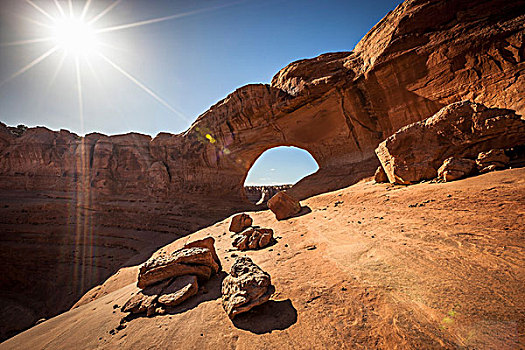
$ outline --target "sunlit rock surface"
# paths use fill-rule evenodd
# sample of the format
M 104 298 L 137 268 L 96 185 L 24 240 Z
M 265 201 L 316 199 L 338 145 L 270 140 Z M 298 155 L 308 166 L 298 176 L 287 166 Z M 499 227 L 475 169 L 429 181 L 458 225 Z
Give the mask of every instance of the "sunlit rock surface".
M 64 130 L 56 132 L 43 128 L 10 128 L 0 124 L 0 225 L 2 232 L 0 248 L 1 310 L 23 308 L 26 320 L 49 317 L 68 308 L 87 290 L 105 279 L 119 268 L 144 261 L 152 250 L 176 238 L 250 206 L 243 202 L 243 182 L 250 167 L 265 150 L 278 146 L 295 146 L 308 150 L 319 164 L 319 170 L 301 181 L 288 191 L 298 199 L 347 186 L 374 173 L 378 165 L 374 150 L 380 142 L 403 126 L 427 118 L 444 106 L 457 101 L 470 100 L 492 107 L 513 109 L 520 115 L 524 114 L 524 15 L 522 1 L 405 1 L 373 27 L 351 52 L 330 53 L 292 63 L 277 73 L 270 84 L 255 84 L 241 87 L 203 113 L 186 132 L 175 135 L 164 133 L 152 137 L 135 133 L 111 136 L 94 133 L 81 137 Z M 9 320 L 2 337 L 32 324 L 29 320 L 20 326 Z

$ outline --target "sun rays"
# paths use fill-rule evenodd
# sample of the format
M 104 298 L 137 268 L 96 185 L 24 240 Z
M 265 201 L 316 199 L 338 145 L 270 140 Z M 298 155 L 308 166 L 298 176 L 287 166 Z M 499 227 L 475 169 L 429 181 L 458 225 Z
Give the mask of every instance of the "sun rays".
M 97 26 L 103 17 L 108 17 L 123 0 L 117 0 L 98 10 L 96 1 L 86 0 L 82 3 L 82 7 L 75 8 L 73 0 L 50 0 L 46 1 L 24 0 L 28 11 L 23 14 L 15 14 L 16 18 L 31 24 L 37 29 L 38 37 L 31 37 L 9 42 L 0 43 L 2 50 L 18 49 L 35 45 L 36 57 L 32 57 L 4 79 L 0 81 L 0 88 L 4 87 L 13 80 L 30 71 L 45 61 L 57 64 L 49 66 L 49 75 L 42 87 L 43 93 L 51 89 L 68 60 L 71 64 L 70 89 L 74 96 L 72 100 L 76 108 L 74 115 L 78 118 L 81 134 L 85 132 L 84 127 L 85 117 L 89 118 L 84 110 L 89 90 L 88 80 L 91 76 L 97 81 L 99 89 L 105 89 L 99 78 L 111 71 L 117 75 L 125 77 L 128 81 L 172 113 L 178 118 L 187 122 L 192 121 L 156 92 L 145 82 L 132 72 L 121 65 L 122 61 L 103 50 L 107 48 L 116 49 L 112 43 L 103 41 L 105 33 L 114 32 L 181 18 L 238 4 L 237 2 L 123 24 L 107 25 L 105 27 Z M 74 287 L 84 291 L 90 282 L 89 278 L 95 271 L 88 269 L 97 269 L 96 252 L 97 246 L 93 234 L 93 204 L 94 198 L 91 192 L 91 174 L 88 142 L 82 137 L 77 148 L 74 179 L 71 183 L 72 197 L 68 212 L 68 223 L 74 235 L 74 248 L 72 258 L 75 262 L 72 271 Z M 215 141 L 209 134 L 205 136 L 213 145 Z M 62 103 L 63 99 L 55 102 Z M 109 17 L 104 22 L 108 23 Z
M 83 123 L 83 116 L 81 76 L 86 67 L 88 72 L 93 73 L 94 69 L 91 61 L 94 57 L 99 58 L 115 71 L 125 77 L 133 84 L 181 119 L 187 122 L 191 120 L 144 83 L 118 64 L 102 50 L 106 47 L 114 48 L 114 46 L 101 40 L 100 36 L 105 33 L 119 31 L 176 19 L 216 10 L 240 3 L 235 2 L 149 19 L 124 24 L 112 25 L 104 27 L 95 27 L 98 21 L 112 12 L 123 0 L 115 0 L 107 6 L 96 12 L 96 1 L 86 0 L 83 4 L 81 10 L 75 9 L 72 0 L 48 0 L 48 6 L 44 6 L 45 2 L 32 0 L 24 0 L 33 16 L 20 16 L 25 20 L 43 28 L 42 32 L 47 32 L 46 36 L 1 43 L 0 47 L 7 47 L 31 45 L 50 45 L 41 55 L 34 58 L 27 64 L 0 82 L 1 87 L 45 61 L 56 55 L 57 64 L 46 88 L 50 88 L 63 66 L 66 59 L 74 59 L 76 87 L 72 87 L 78 91 L 79 117 L 81 124 Z

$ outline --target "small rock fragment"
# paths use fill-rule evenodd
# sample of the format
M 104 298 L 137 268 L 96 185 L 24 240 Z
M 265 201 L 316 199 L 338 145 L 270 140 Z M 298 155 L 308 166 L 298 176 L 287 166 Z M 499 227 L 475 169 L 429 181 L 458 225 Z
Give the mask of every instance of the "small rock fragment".
M 253 221 L 251 217 L 247 214 L 243 213 L 236 215 L 232 217 L 229 229 L 229 231 L 233 232 L 238 233 L 242 231 L 251 226 Z
M 161 283 L 150 286 L 140 291 L 129 299 L 122 307 L 121 310 L 124 312 L 130 312 L 134 314 L 146 312 L 151 309 L 155 310 L 154 309 L 155 303 L 158 297 L 161 293 L 165 287 L 167 287 L 170 281 L 168 280 Z
M 500 169 L 503 169 L 507 167 L 509 163 L 509 157 L 505 153 L 503 149 L 493 149 L 486 152 L 480 152 L 476 160 L 476 163 L 480 173 L 484 173 Z
M 374 176 L 374 179 L 376 183 L 385 183 L 389 182 L 388 179 L 387 175 L 382 166 L 380 165 L 377 169 Z

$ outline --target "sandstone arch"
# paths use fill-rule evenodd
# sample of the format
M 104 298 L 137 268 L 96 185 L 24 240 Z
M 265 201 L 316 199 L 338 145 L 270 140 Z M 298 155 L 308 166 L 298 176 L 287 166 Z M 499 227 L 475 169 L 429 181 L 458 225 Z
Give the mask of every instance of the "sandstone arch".
M 309 151 L 299 147 L 293 146 L 277 146 L 263 151 L 256 159 L 250 167 L 243 180 L 242 196 L 250 202 L 257 205 L 262 205 L 278 192 L 282 190 L 289 190 L 290 186 L 311 175 L 318 171 L 319 167 L 318 162 Z
M 319 165 L 311 153 L 307 150 L 294 146 L 278 146 L 266 150 L 258 157 L 250 168 L 244 182 L 244 186 L 259 185 L 272 185 L 293 184 L 305 177 L 314 173 L 319 169 Z

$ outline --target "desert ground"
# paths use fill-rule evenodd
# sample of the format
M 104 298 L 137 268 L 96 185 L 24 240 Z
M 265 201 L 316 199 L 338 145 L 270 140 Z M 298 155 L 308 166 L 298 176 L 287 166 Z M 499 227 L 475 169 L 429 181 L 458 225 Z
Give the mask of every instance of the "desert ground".
M 137 266 L 122 268 L 103 284 L 87 293 L 71 310 L 46 321 L 2 343 L 0 349 L 184 348 L 219 349 L 321 348 L 346 349 L 370 348 L 395 349 L 463 348 L 476 349 L 517 349 L 523 347 L 525 319 L 524 277 L 525 168 L 494 172 L 448 183 L 426 182 L 410 186 L 382 184 L 366 179 L 352 186 L 302 201 L 303 211 L 294 218 L 278 222 L 269 210 L 248 213 L 257 225 L 274 229 L 277 243 L 259 251 L 240 252 L 232 248 L 229 230 L 229 218 L 168 244 L 155 254 L 172 251 L 185 242 L 212 235 L 225 272 L 237 255 L 248 255 L 271 276 L 276 290 L 270 301 L 231 321 L 221 307 L 220 286 L 224 273 L 214 276 L 195 297 L 166 315 L 132 318 L 119 327 L 120 321 L 125 315 L 119 309 L 136 289 Z

